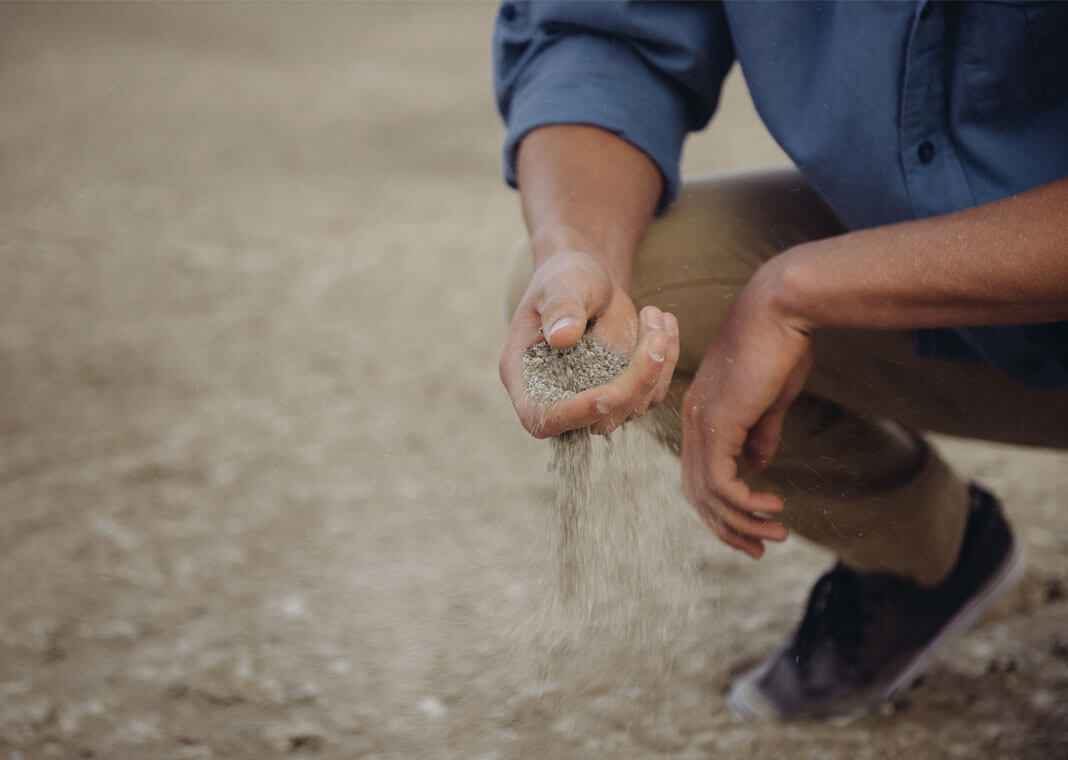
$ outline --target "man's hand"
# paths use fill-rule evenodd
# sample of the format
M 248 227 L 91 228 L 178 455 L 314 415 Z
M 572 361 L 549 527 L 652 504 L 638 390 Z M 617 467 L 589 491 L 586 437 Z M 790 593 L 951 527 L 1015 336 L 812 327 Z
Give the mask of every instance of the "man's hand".
M 500 374 L 524 427 L 535 436 L 546 437 L 572 429 L 591 427 L 594 433 L 607 433 L 629 418 L 637 417 L 664 398 L 679 353 L 677 320 L 653 307 L 646 308 L 639 319 L 629 295 L 629 279 L 633 258 L 650 223 L 663 187 L 658 168 L 645 154 L 611 132 L 583 125 L 561 124 L 537 128 L 523 138 L 517 154 L 517 176 L 534 259 L 534 275 L 513 318 L 500 363 Z M 535 403 L 528 393 L 521 369 L 525 349 L 545 339 L 556 349 L 573 346 L 592 322 L 592 337 L 616 352 L 631 357 L 630 368 L 611 383 L 550 405 Z
M 683 402 L 683 485 L 685 494 L 711 529 L 726 543 L 758 559 L 764 553 L 763 540 L 784 541 L 789 531 L 779 522 L 767 516 L 782 512 L 784 502 L 773 494 L 753 492 L 738 476 L 736 458 L 740 456 L 751 470 L 761 470 L 769 464 L 776 449 L 786 411 L 802 389 L 812 363 L 812 328 L 802 321 L 783 314 L 776 308 L 773 287 L 761 270 L 739 294 L 705 355 Z
M 565 251 L 549 257 L 539 265 L 514 316 L 500 362 L 500 375 L 524 428 L 537 437 L 547 437 L 573 429 L 591 427 L 594 433 L 607 434 L 628 419 L 636 418 L 664 399 L 679 355 L 678 323 L 674 316 L 651 306 L 644 309 L 639 317 L 625 287 L 615 281 L 605 265 L 593 255 L 576 251 Z M 522 358 L 527 348 L 545 339 L 555 348 L 571 347 L 581 338 L 592 321 L 591 336 L 617 353 L 631 357 L 630 367 L 612 383 L 583 392 L 565 400 L 548 405 L 538 403 L 529 396 L 523 374 Z

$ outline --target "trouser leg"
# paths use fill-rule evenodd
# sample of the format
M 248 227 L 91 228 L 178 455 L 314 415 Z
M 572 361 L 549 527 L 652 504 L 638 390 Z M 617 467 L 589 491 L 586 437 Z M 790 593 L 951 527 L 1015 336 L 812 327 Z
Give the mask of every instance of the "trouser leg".
M 985 366 L 916 359 L 912 351 L 910 332 L 828 330 L 816 334 L 816 361 L 805 391 L 787 415 L 780 450 L 767 471 L 746 479 L 785 498 L 784 522 L 795 532 L 833 551 L 848 565 L 858 570 L 893 572 L 929 586 L 944 577 L 956 561 L 967 515 L 967 488 L 914 430 L 930 430 L 1038 445 L 1068 446 L 1068 392 L 1037 394 L 1018 387 L 998 371 Z M 654 223 L 635 260 L 631 291 L 638 308 L 651 303 L 678 316 L 682 351 L 669 398 L 659 414 L 667 441 L 676 445 L 682 436 L 678 404 L 734 295 L 764 261 L 796 243 L 840 233 L 841 227 L 798 172 L 780 171 L 706 177 L 686 184 L 674 208 Z M 509 309 L 515 308 L 529 275 L 528 255 L 515 260 L 509 286 Z

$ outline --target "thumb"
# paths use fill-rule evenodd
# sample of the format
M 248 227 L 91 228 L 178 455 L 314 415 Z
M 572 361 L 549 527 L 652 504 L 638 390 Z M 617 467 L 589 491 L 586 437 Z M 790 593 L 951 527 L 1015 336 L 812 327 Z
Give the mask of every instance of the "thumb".
M 778 446 L 786 411 L 785 409 L 772 408 L 767 411 L 749 431 L 743 450 L 743 458 L 746 464 L 752 471 L 757 472 L 764 470 L 770 463 Z
M 558 349 L 573 346 L 584 334 L 587 322 L 587 312 L 584 304 L 575 297 L 558 294 L 549 300 L 540 311 L 542 320 L 542 330 L 545 338 L 551 346 Z

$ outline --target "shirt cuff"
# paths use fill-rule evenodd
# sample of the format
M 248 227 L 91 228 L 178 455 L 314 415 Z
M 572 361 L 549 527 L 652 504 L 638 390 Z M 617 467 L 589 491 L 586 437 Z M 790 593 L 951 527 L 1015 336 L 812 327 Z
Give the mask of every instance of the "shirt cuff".
M 556 41 L 528 64 L 515 86 L 506 111 L 507 132 L 503 149 L 504 178 L 509 185 L 517 188 L 515 160 L 519 143 L 528 132 L 539 127 L 555 124 L 580 124 L 602 128 L 622 138 L 646 154 L 658 168 L 664 182 L 657 212 L 665 210 L 677 195 L 680 183 L 679 162 L 683 142 L 687 133 L 687 115 L 683 97 L 675 92 L 672 85 L 657 74 L 627 44 L 596 35 L 570 35 Z

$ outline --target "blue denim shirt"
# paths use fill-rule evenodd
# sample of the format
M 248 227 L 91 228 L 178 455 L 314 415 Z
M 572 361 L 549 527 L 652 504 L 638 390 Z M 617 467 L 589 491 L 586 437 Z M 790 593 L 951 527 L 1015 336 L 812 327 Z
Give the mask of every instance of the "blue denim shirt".
M 663 209 L 679 189 L 679 158 L 686 133 L 701 129 L 714 114 L 724 76 L 736 59 L 767 129 L 849 228 L 856 229 L 942 214 L 1005 198 L 1068 175 L 1068 3 L 1013 2 L 701 3 L 588 2 L 506 2 L 501 4 L 494 39 L 494 83 L 499 109 L 507 124 L 504 152 L 505 178 L 515 186 L 514 157 L 519 140 L 531 129 L 553 123 L 586 123 L 612 131 L 641 149 L 656 163 L 664 179 Z M 965 359 L 985 358 L 1033 389 L 1068 385 L 1068 322 L 1050 325 L 918 331 L 920 354 Z

